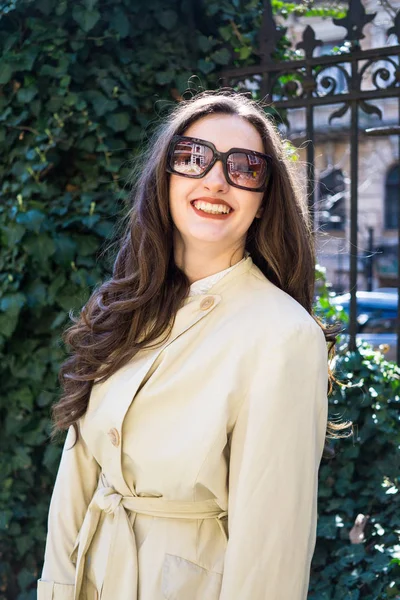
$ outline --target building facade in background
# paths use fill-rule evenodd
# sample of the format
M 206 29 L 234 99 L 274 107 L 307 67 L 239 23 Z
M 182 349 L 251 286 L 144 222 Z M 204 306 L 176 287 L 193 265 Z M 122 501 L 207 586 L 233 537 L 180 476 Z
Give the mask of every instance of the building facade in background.
M 397 97 L 378 100 L 383 119 L 373 112 L 367 114 L 360 109 L 359 116 L 359 150 L 358 289 L 397 287 L 397 234 L 400 200 L 398 135 L 372 137 L 365 134 L 365 129 L 386 125 L 399 125 L 399 101 Z M 328 280 L 336 292 L 349 291 L 350 189 L 350 178 L 349 111 L 342 117 L 336 118 L 329 122 L 329 118 L 339 105 L 315 107 L 315 226 L 317 233 L 318 262 L 326 268 Z M 293 40 L 293 48 L 299 42 L 306 26 L 310 25 L 315 31 L 316 37 L 324 43 L 316 49 L 315 55 L 329 54 L 340 46 L 346 31 L 333 23 L 332 19 L 292 17 L 285 24 L 289 39 Z M 377 13 L 375 19 L 364 28 L 365 37 L 361 42 L 362 50 L 397 44 L 395 35 L 387 37 L 386 32 L 393 20 L 393 13 L 400 8 L 399 0 L 390 4 L 363 0 L 367 13 Z M 304 109 L 293 109 L 288 112 L 289 125 L 285 133 L 289 140 L 299 148 L 300 160 L 305 164 L 306 125 Z M 331 76 L 338 91 L 348 91 L 346 76 L 333 66 L 324 76 Z M 368 74 L 364 80 L 364 89 L 374 85 Z M 381 69 L 391 69 L 387 62 L 382 61 Z M 381 70 L 380 76 L 385 78 L 385 71 Z M 379 76 L 374 83 L 379 85 Z M 375 62 L 374 73 L 378 69 Z

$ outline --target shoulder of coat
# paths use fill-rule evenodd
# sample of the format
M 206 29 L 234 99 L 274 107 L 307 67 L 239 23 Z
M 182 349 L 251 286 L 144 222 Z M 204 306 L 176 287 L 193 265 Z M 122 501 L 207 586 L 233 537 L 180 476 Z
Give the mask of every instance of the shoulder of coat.
M 279 288 L 265 277 L 261 270 L 253 264 L 252 269 L 248 272 L 245 285 L 243 287 L 243 295 L 246 307 L 246 312 L 252 321 L 256 320 L 258 325 L 262 330 L 264 327 L 279 330 L 283 333 L 304 328 L 310 328 L 315 330 L 315 332 L 322 330 L 306 309 L 287 293 Z

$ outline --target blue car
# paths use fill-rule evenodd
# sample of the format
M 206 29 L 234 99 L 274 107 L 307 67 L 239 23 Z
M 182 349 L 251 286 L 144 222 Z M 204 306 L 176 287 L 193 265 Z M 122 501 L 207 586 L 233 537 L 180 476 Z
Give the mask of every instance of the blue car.
M 396 289 L 390 292 L 386 291 L 357 291 L 356 295 L 357 299 L 357 340 L 363 340 L 367 342 L 377 349 L 381 346 L 388 360 L 396 360 L 397 338 L 398 300 L 398 294 Z M 350 292 L 345 294 L 333 297 L 330 302 L 338 309 L 342 310 L 349 316 Z M 344 334 L 348 331 L 348 324 L 346 322 Z

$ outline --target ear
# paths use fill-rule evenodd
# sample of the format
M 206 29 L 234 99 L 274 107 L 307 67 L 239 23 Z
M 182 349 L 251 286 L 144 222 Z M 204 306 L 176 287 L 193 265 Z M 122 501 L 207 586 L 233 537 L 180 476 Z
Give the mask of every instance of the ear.
M 257 212 L 255 216 L 255 218 L 261 218 L 263 213 L 264 207 L 260 207 Z

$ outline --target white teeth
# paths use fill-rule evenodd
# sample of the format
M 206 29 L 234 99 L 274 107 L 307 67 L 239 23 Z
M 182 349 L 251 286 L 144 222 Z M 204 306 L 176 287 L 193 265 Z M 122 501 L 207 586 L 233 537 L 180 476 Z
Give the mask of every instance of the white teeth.
M 196 208 L 205 212 L 213 214 L 227 214 L 231 212 L 231 208 L 225 205 L 219 204 L 214 204 L 208 203 L 204 201 L 194 201 L 193 204 Z

